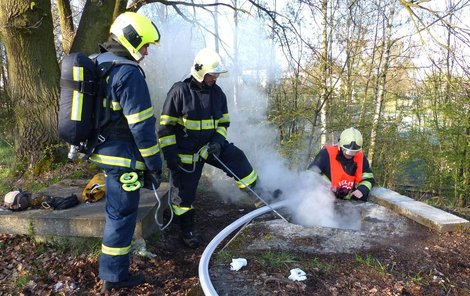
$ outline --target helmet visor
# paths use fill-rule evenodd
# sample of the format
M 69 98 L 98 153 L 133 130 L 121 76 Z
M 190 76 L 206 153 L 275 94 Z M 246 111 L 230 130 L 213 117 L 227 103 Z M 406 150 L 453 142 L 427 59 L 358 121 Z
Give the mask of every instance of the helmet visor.
M 344 145 L 342 145 L 342 148 L 347 149 L 345 150 L 358 151 L 362 149 L 363 148 L 354 141 L 351 142 L 351 143 Z
M 342 148 L 343 153 L 348 156 L 354 156 L 361 150 L 352 150 L 344 148 Z

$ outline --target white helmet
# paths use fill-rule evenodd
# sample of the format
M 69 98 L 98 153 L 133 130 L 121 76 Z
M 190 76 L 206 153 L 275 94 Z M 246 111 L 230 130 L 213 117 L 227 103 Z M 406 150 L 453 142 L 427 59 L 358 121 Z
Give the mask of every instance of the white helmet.
M 142 57 L 139 51 L 143 45 L 150 43 L 151 44 L 157 44 L 160 39 L 160 34 L 154 23 L 146 17 L 140 14 L 132 12 L 124 12 L 117 17 L 111 26 L 110 31 L 113 39 L 125 47 L 135 60 L 139 61 Z
M 346 129 L 341 133 L 339 141 L 339 146 L 342 148 L 352 151 L 358 151 L 362 149 L 363 144 L 363 140 L 362 135 L 359 130 L 356 129 L 352 127 L 347 129 Z
M 220 57 L 215 51 L 205 48 L 200 50 L 196 56 L 194 60 L 193 66 L 191 68 L 191 75 L 199 82 L 203 82 L 205 74 L 217 74 L 226 73 L 227 69 L 223 65 Z

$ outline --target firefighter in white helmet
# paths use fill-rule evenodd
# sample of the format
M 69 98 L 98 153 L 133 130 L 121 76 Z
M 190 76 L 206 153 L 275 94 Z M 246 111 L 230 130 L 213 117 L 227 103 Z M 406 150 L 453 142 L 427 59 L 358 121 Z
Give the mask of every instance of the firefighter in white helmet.
M 317 171 L 328 178 L 331 182 L 331 188 L 336 197 L 343 199 L 350 199 L 363 201 L 367 201 L 370 191 L 375 184 L 375 180 L 368 161 L 362 150 L 363 144 L 363 140 L 362 135 L 359 130 L 352 127 L 344 130 L 341 134 L 337 145 L 325 145 L 316 156 L 313 162 L 309 165 L 309 169 Z
M 171 171 L 176 194 L 179 198 L 173 198 L 172 210 L 180 224 L 183 242 L 191 248 L 197 248 L 201 240 L 194 230 L 194 210 L 192 205 L 196 197 L 196 191 L 201 175 L 204 164 L 206 163 L 223 170 L 230 177 L 235 177 L 218 161 L 220 160 L 239 178 L 236 182 L 240 189 L 252 188 L 261 192 L 257 175 L 244 153 L 232 143 L 226 140 L 227 132 L 230 122 L 226 96 L 222 90 L 216 83 L 219 76 L 227 72 L 218 53 L 209 49 L 202 49 L 196 56 L 190 70 L 191 76 L 182 81 L 175 83 L 169 91 L 161 112 L 159 132 L 159 141 L 167 166 Z

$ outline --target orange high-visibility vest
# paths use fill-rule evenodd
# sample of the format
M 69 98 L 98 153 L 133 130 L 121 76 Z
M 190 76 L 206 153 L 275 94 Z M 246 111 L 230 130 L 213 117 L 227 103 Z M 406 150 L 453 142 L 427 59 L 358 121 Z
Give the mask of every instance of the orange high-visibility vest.
M 334 190 L 341 187 L 346 188 L 350 190 L 354 188 L 355 184 L 359 184 L 362 180 L 363 160 L 363 153 L 364 152 L 360 151 L 354 156 L 353 160 L 356 164 L 357 168 L 354 176 L 348 175 L 344 170 L 340 162 L 336 158 L 339 153 L 339 147 L 336 145 L 324 145 L 329 155 L 330 165 L 330 175 L 332 189 Z

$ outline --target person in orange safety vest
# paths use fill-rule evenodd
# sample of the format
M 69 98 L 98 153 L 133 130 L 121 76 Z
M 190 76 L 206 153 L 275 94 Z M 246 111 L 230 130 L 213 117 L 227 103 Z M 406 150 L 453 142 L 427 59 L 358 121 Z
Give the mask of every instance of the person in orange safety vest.
M 352 127 L 344 130 L 341 134 L 337 145 L 326 145 L 322 148 L 308 168 L 319 172 L 331 181 L 331 188 L 336 197 L 342 199 L 349 199 L 367 201 L 370 191 L 375 184 L 375 180 L 368 161 L 362 150 L 363 143 L 363 139 L 359 130 Z

